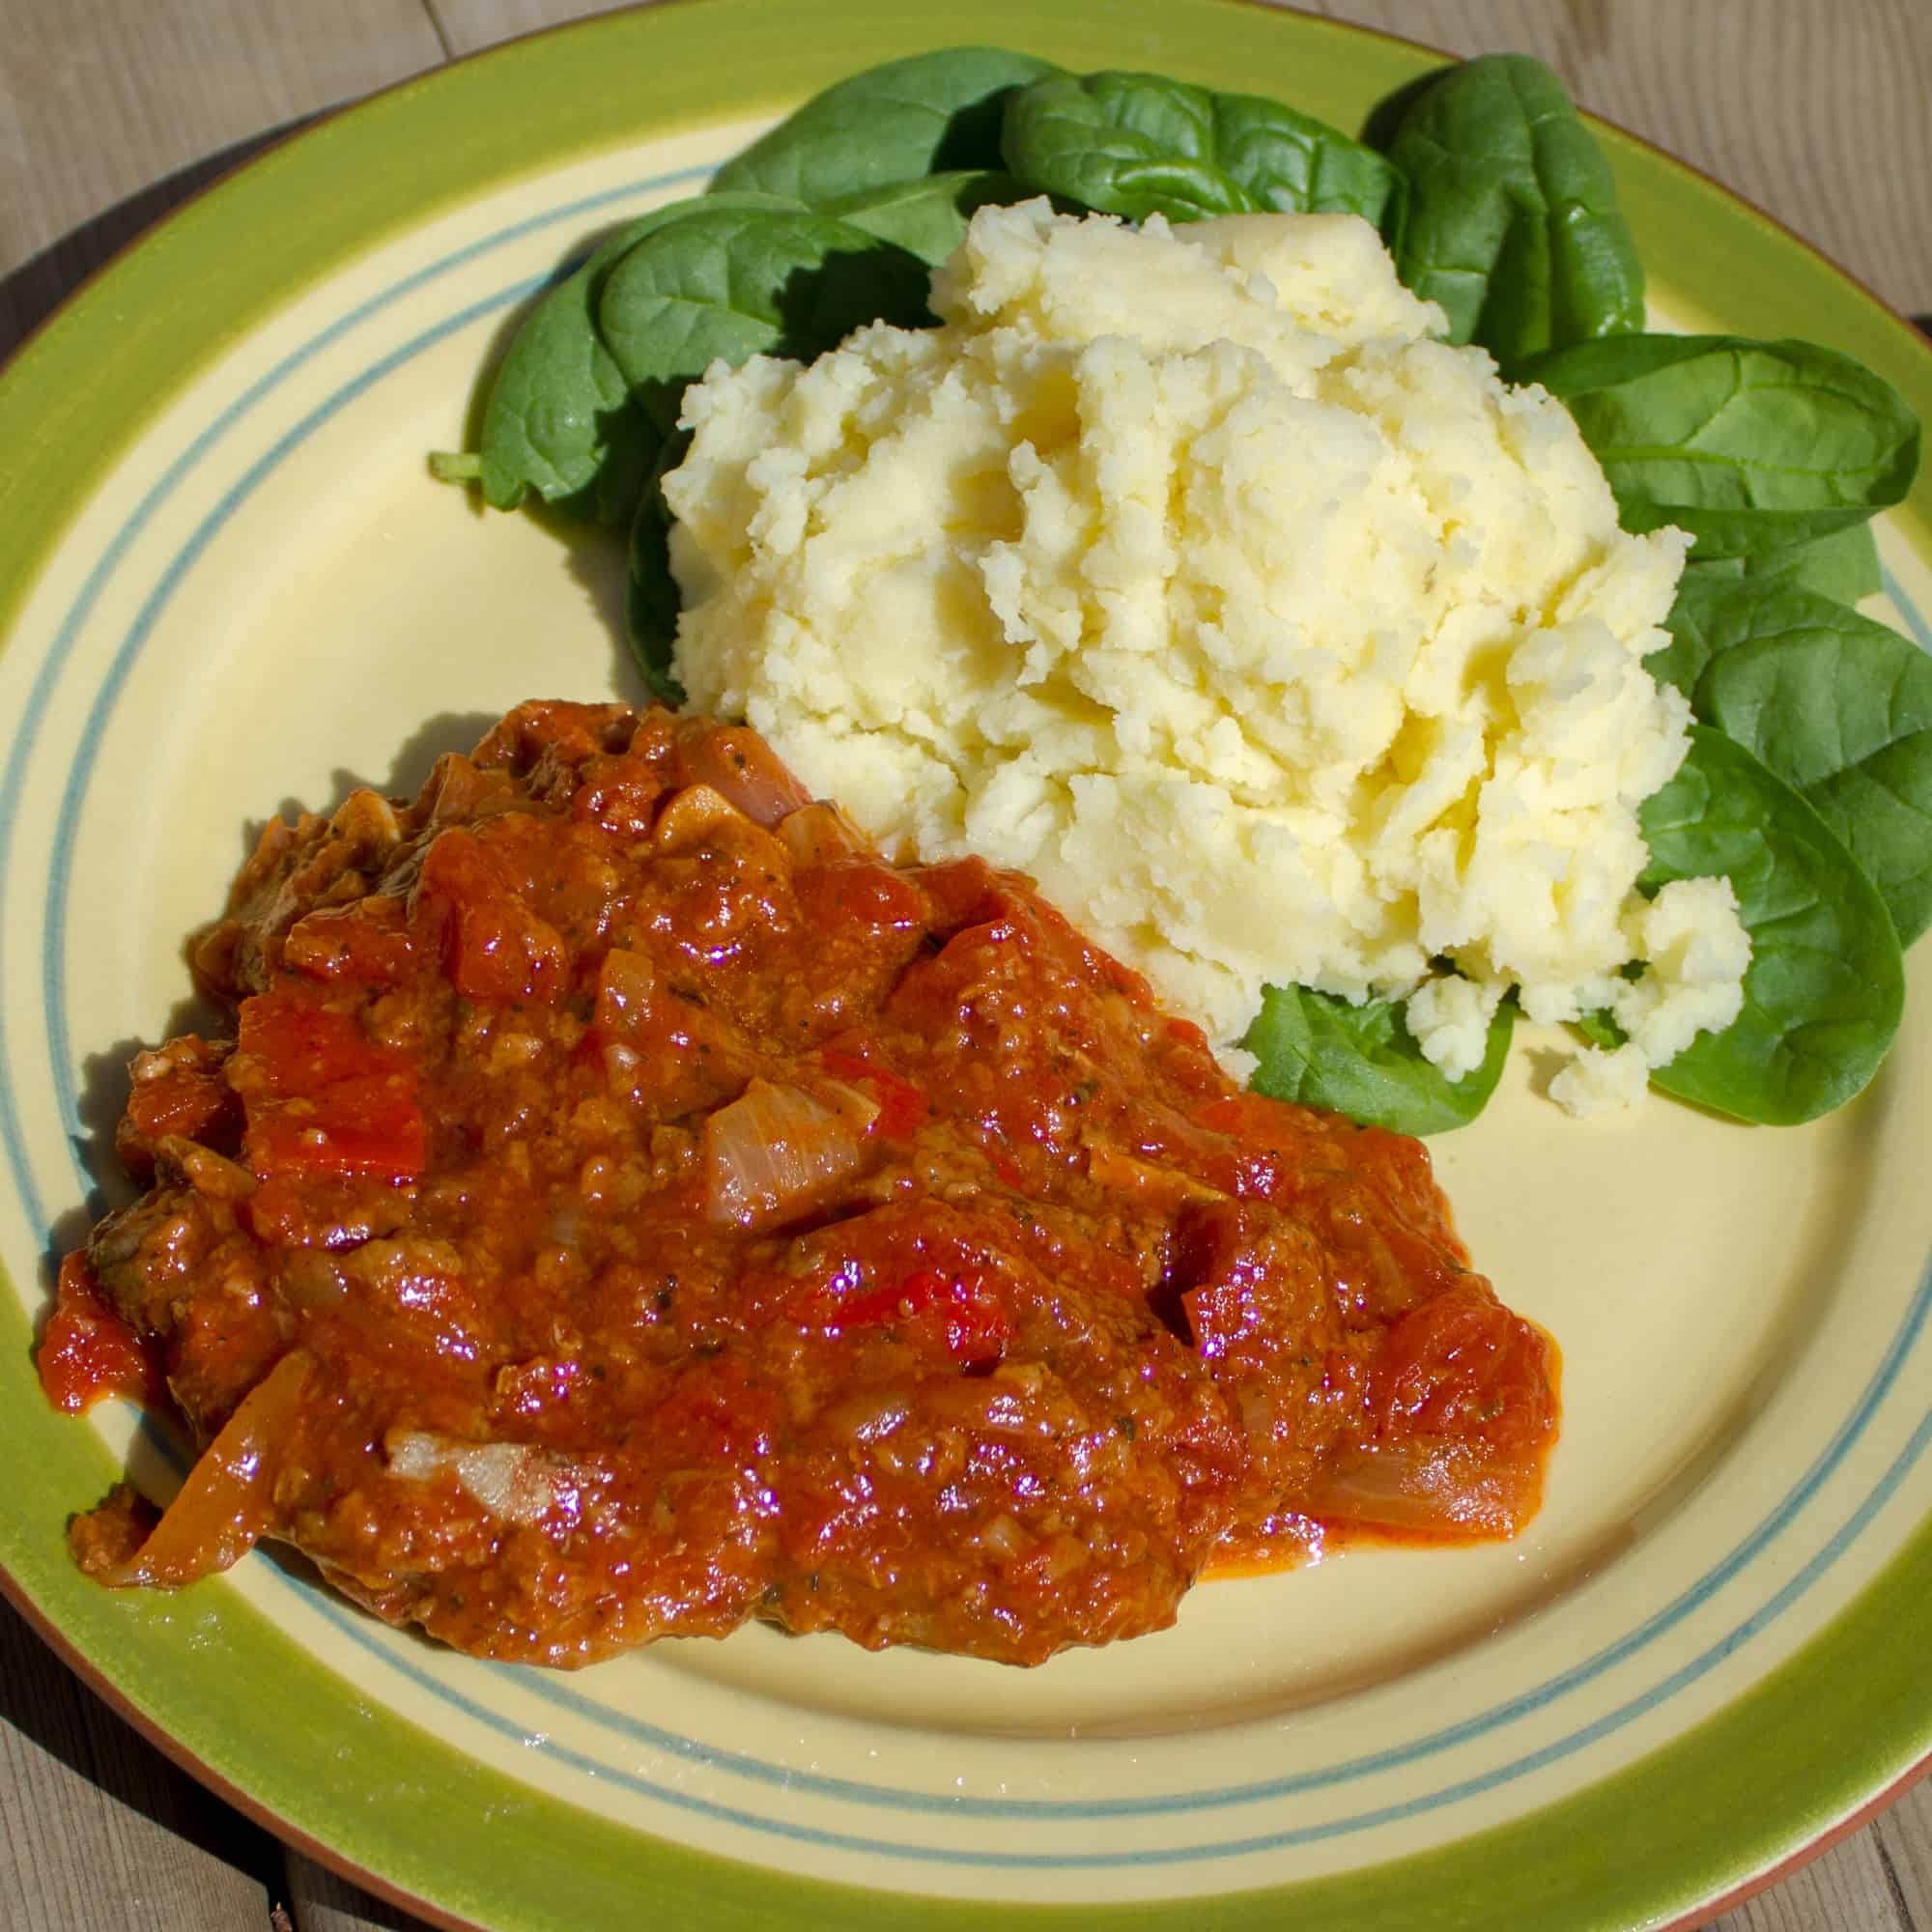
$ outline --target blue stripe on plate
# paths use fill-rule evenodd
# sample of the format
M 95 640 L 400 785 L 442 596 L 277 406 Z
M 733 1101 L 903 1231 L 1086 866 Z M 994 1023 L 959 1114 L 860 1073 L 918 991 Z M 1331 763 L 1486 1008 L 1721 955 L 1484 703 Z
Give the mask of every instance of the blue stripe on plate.
M 1881 569 L 1882 589 L 1897 609 L 1908 632 L 1922 651 L 1932 653 L 1932 630 L 1894 576 L 1888 570 Z

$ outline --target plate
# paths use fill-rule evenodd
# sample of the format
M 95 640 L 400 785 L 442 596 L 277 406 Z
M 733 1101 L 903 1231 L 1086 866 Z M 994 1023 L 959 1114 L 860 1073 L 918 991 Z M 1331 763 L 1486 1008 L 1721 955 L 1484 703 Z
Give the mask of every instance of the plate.
M 1544 1060 L 1532 1038 L 1484 1121 L 1435 1148 L 1477 1264 L 1564 1347 L 1566 1421 L 1542 1517 L 1516 1544 L 1454 1552 L 1361 1550 L 1298 1574 L 1215 1583 L 1191 1596 L 1174 1632 L 1031 1671 L 748 1631 L 720 1645 L 670 1644 L 571 1677 L 486 1665 L 375 1625 L 267 1552 L 178 1596 L 100 1592 L 70 1567 L 63 1526 L 127 1465 L 164 1491 L 180 1462 L 167 1438 L 118 1404 L 75 1423 L 44 1407 L 29 1361 L 51 1263 L 108 1197 L 106 1147 L 130 1048 L 178 1025 L 191 996 L 181 941 L 211 915 L 260 819 L 366 781 L 400 790 L 523 696 L 639 695 L 617 638 L 618 561 L 521 518 L 487 517 L 427 473 L 425 451 L 460 444 L 473 378 L 545 277 L 620 216 L 689 191 L 757 128 L 833 77 L 949 36 L 886 0 L 816 7 L 808 36 L 787 0 L 707 0 L 563 29 L 440 71 L 320 126 L 186 209 L 81 295 L 0 378 L 0 1454 L 18 1480 L 0 1542 L 12 1592 L 85 1674 L 216 1787 L 431 1917 L 509 1928 L 620 1922 L 644 1899 L 670 1924 L 980 1926 L 991 1902 L 1018 1924 L 1386 1927 L 1612 1927 L 1670 1920 L 1752 1882 L 1858 1814 L 1932 1752 L 1932 1706 L 1918 1662 L 1932 1645 L 1932 1222 L 1921 1170 L 1932 1132 L 1932 947 L 1912 959 L 1907 1030 L 1868 1095 L 1810 1129 L 1747 1130 L 1655 1100 L 1631 1120 L 1574 1124 L 1536 1095 Z M 1828 340 L 1880 369 L 1932 420 L 1932 358 L 1908 329 L 1764 217 L 1627 137 L 1605 137 L 1666 324 Z M 976 14 L 973 33 L 1085 68 L 1105 60 L 1272 94 L 1347 127 L 1431 58 L 1364 32 L 1219 0 L 1132 0 L 1108 8 L 1008 0 Z M 1932 643 L 1932 494 L 1926 487 L 1881 532 L 1890 619 Z

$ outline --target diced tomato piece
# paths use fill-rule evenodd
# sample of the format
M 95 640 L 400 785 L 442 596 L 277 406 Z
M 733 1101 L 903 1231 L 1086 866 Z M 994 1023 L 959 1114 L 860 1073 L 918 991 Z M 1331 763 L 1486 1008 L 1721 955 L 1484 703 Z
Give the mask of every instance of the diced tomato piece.
M 252 997 L 240 1009 L 240 1052 L 233 1078 L 243 1096 L 248 1120 L 242 1145 L 247 1163 L 260 1179 L 280 1173 L 374 1174 L 401 1178 L 420 1173 L 426 1158 L 426 1135 L 412 1068 L 367 1039 L 354 1015 L 327 1007 L 307 988 L 294 984 Z
M 849 859 L 801 867 L 793 876 L 793 889 L 802 912 L 816 932 L 846 933 L 855 927 L 870 932 L 908 932 L 926 925 L 927 897 L 910 880 L 882 864 L 868 859 Z
M 865 1092 L 878 1106 L 880 1111 L 867 1131 L 883 1139 L 908 1139 L 927 1118 L 929 1110 L 925 1097 L 915 1084 L 887 1068 L 873 1065 L 861 1050 L 828 1049 L 820 1053 L 819 1060 L 825 1072 Z
M 979 1272 L 920 1270 L 895 1288 L 876 1290 L 846 1297 L 838 1304 L 836 1317 L 825 1325 L 841 1329 L 897 1324 L 914 1338 L 945 1352 L 962 1365 L 999 1358 L 1013 1335 L 1010 1321 L 991 1282 Z
M 379 986 L 394 985 L 407 977 L 414 966 L 415 947 L 406 923 L 406 908 L 400 898 L 387 894 L 367 896 L 344 906 L 320 907 L 308 913 L 290 929 L 283 948 L 283 964 L 318 980 Z
M 55 1299 L 36 1358 L 43 1388 L 55 1406 L 78 1414 L 105 1397 L 122 1394 L 149 1404 L 161 1400 L 165 1386 L 158 1368 L 132 1328 L 107 1301 L 96 1280 L 84 1250 L 75 1250 L 62 1260 Z
M 355 1016 L 325 1005 L 311 991 L 298 985 L 275 988 L 243 1001 L 240 1013 L 239 1046 L 249 1065 L 236 1070 L 236 1084 L 246 1094 L 259 1090 L 273 1097 L 310 1094 L 340 1081 L 364 1078 L 386 1069 L 389 1059 L 367 1039 Z
M 559 933 L 532 910 L 502 860 L 467 828 L 451 827 L 436 839 L 425 856 L 413 909 L 417 919 L 440 924 L 444 966 L 455 989 L 469 998 L 505 1003 L 528 1000 L 554 1001 L 568 989 L 571 957 Z
M 258 1177 L 301 1172 L 406 1177 L 420 1173 L 426 1161 L 426 1131 L 410 1078 L 404 1073 L 389 1073 L 335 1083 L 302 1098 L 268 1102 L 251 1109 L 243 1146 L 248 1164 Z
M 157 1144 L 169 1137 L 187 1138 L 225 1152 L 239 1141 L 242 1116 L 239 1097 L 224 1076 L 229 1050 L 189 1035 L 175 1038 L 157 1051 L 138 1053 L 132 1065 L 130 1095 L 114 1136 L 117 1154 L 138 1179 L 152 1176 Z
M 1423 1302 L 1392 1324 L 1374 1376 L 1372 1396 L 1387 1436 L 1446 1435 L 1503 1451 L 1545 1442 L 1555 1435 L 1554 1350 L 1544 1333 L 1499 1303 L 1484 1285 L 1473 1280 Z
M 667 788 L 667 780 L 655 760 L 640 753 L 616 755 L 602 754 L 585 762 L 570 807 L 572 818 L 592 823 L 605 831 L 631 838 L 643 838 L 649 833 L 659 801 Z
M 982 923 L 996 916 L 1000 877 L 982 858 L 971 857 L 920 868 L 912 874 L 929 900 L 928 925 L 935 934 L 946 936 L 972 923 Z

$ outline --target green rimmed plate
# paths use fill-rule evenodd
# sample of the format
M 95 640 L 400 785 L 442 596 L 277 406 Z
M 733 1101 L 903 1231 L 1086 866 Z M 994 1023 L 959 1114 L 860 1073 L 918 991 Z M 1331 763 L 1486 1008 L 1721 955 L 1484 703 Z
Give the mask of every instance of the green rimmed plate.
M 624 213 L 687 190 L 769 116 L 838 74 L 945 38 L 914 9 L 828 4 L 804 37 L 786 0 L 711 0 L 561 31 L 439 73 L 313 130 L 184 213 L 92 288 L 0 380 L 0 1244 L 7 1389 L 0 1436 L 24 1483 L 0 1541 L 13 1587 L 90 1674 L 218 1784 L 437 1915 L 512 1927 L 598 1924 L 645 1909 L 674 1924 L 977 1924 L 988 1905 L 1040 1923 L 1307 1921 L 1328 1927 L 1621 1927 L 1690 1913 L 1828 1833 L 1932 1750 L 1932 1703 L 1918 1684 L 1932 1560 L 1926 1319 L 1932 1224 L 1919 1180 L 1932 1099 L 1932 958 L 1915 960 L 1910 1026 L 1878 1088 L 1845 1116 L 1789 1135 L 1723 1126 L 1658 1102 L 1630 1122 L 1564 1123 L 1531 1094 L 1532 1051 L 1497 1108 L 1436 1155 L 1478 1262 L 1565 1345 L 1567 1421 L 1544 1517 L 1519 1544 L 1488 1551 L 1359 1553 L 1309 1573 L 1204 1589 L 1172 1634 L 1026 1673 L 749 1632 L 722 1646 L 670 1646 L 570 1679 L 475 1665 L 370 1624 L 264 1555 L 179 1598 L 107 1596 L 69 1569 L 61 1530 L 127 1461 L 165 1484 L 169 1452 L 122 1409 L 74 1425 L 40 1406 L 27 1356 L 49 1255 L 84 1224 L 120 1063 L 188 993 L 179 940 L 216 906 L 251 818 L 362 779 L 404 784 L 519 697 L 635 694 L 615 639 L 613 563 L 517 519 L 485 520 L 427 478 L 423 451 L 458 442 L 471 377 L 507 320 L 555 263 Z M 1829 340 L 1882 369 L 1932 417 L 1932 359 L 1910 333 L 1761 217 L 1632 142 L 1611 152 L 1667 320 Z M 1128 5 L 992 7 L 971 31 L 1077 65 L 1131 64 L 1268 92 L 1348 126 L 1427 58 L 1360 32 L 1212 0 Z M 1932 499 L 1925 492 L 1884 533 L 1897 622 L 1932 610 Z

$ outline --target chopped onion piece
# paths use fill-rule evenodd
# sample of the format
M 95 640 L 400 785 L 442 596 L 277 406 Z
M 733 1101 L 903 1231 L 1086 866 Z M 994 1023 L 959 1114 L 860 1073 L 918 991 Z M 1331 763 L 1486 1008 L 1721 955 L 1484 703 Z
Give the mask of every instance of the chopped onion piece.
M 1493 1536 L 1510 1536 L 1535 1507 L 1537 1489 L 1531 1480 L 1527 1494 L 1519 1494 L 1509 1469 L 1476 1462 L 1465 1450 L 1444 1444 L 1396 1443 L 1356 1452 L 1323 1472 L 1299 1505 L 1308 1514 L 1330 1522 L 1349 1522 L 1410 1532 Z
M 178 1173 L 191 1189 L 206 1198 L 232 1204 L 247 1198 L 260 1185 L 252 1172 L 210 1148 L 184 1136 L 164 1135 L 156 1144 L 156 1158 Z
M 402 828 L 394 803 L 366 787 L 352 791 L 330 820 L 330 831 L 361 850 L 381 858 L 402 841 Z
M 746 726 L 720 726 L 707 720 L 690 720 L 680 725 L 676 748 L 678 781 L 707 787 L 721 795 L 745 815 L 768 828 L 810 803 L 810 794 L 759 735 Z
M 403 1481 L 425 1482 L 449 1473 L 461 1489 L 491 1515 L 521 1524 L 535 1524 L 556 1497 L 549 1465 L 552 1460 L 538 1445 L 504 1442 L 472 1445 L 422 1431 L 396 1431 L 384 1439 L 389 1472 Z
M 285 1355 L 246 1396 L 191 1468 L 180 1492 L 131 1558 L 95 1574 L 111 1586 L 177 1587 L 230 1568 L 270 1527 L 279 1458 L 296 1443 L 295 1412 L 307 1380 L 313 1357 L 299 1349 Z
M 838 1111 L 861 1133 L 868 1129 L 882 1111 L 881 1103 L 859 1088 L 841 1080 L 825 1079 L 819 1090 Z
M 980 1547 L 998 1557 L 1010 1559 L 1025 1554 L 1033 1546 L 1033 1540 L 1010 1514 L 1003 1512 L 990 1519 L 979 1532 L 976 1540 Z
M 1092 1179 L 1114 1194 L 1137 1195 L 1151 1208 L 1171 1211 L 1188 1203 L 1213 1203 L 1229 1199 L 1225 1193 L 1176 1168 L 1132 1156 L 1103 1143 L 1088 1148 L 1089 1172 Z
M 661 851 L 669 852 L 699 844 L 720 825 L 732 821 L 743 821 L 747 816 L 717 790 L 705 784 L 694 784 L 673 793 L 661 807 L 652 828 L 652 843 Z
M 818 801 L 804 806 L 781 818 L 776 829 L 793 859 L 801 865 L 820 865 L 847 857 L 871 855 L 874 848 L 841 808 L 832 801 Z
M 603 1034 L 619 1035 L 636 1031 L 649 1015 L 659 977 L 650 956 L 619 947 L 609 950 L 599 967 L 592 1024 Z
M 707 1211 L 713 1220 L 753 1228 L 796 1212 L 865 1163 L 864 1123 L 856 1123 L 852 1109 L 831 1104 L 799 1087 L 753 1079 L 741 1097 L 708 1116 L 702 1131 L 708 1177 Z

